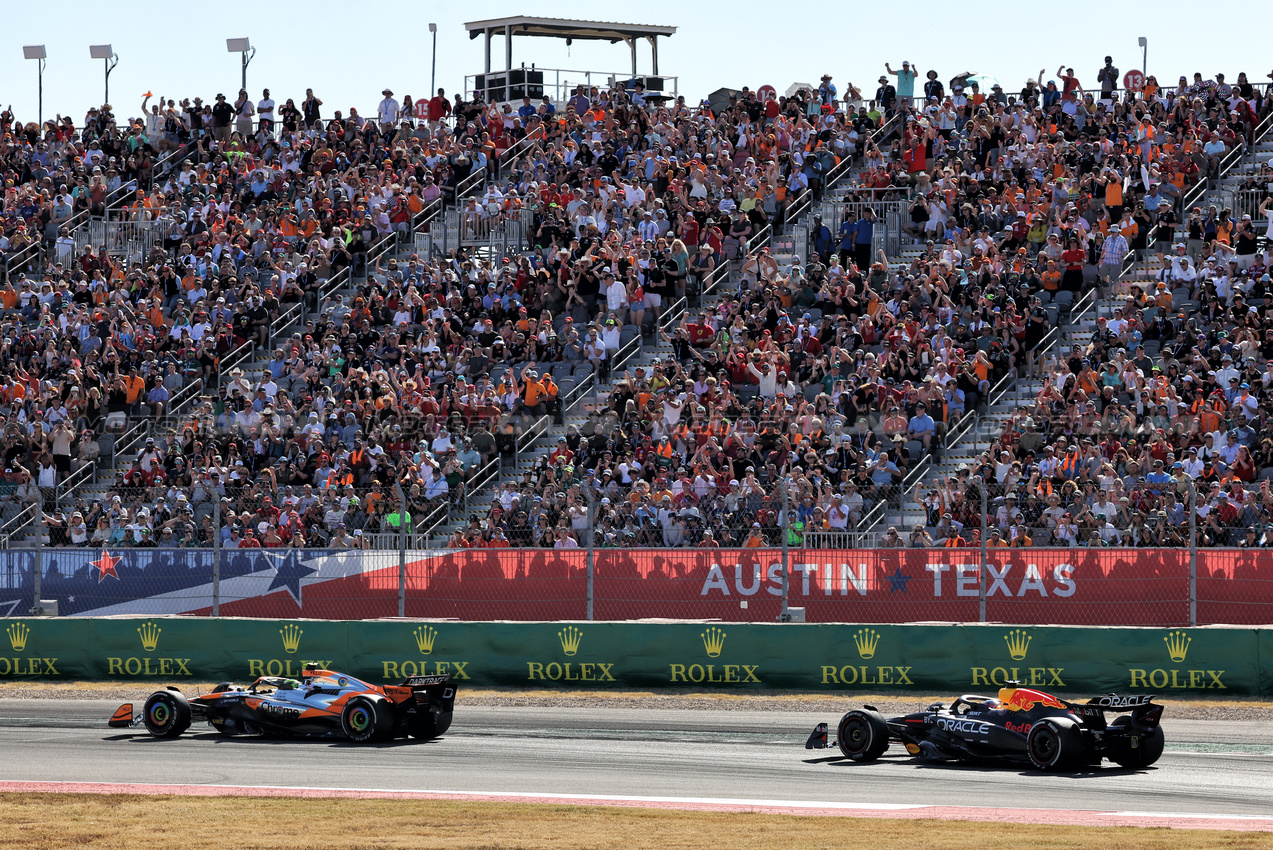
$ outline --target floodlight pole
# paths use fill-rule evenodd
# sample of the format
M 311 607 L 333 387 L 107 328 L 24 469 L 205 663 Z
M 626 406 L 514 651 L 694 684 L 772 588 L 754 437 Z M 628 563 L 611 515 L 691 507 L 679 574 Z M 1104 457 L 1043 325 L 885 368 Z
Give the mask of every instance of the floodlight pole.
M 436 57 L 437 35 L 437 23 L 429 23 L 429 29 L 432 35 L 432 52 L 431 75 L 429 95 L 430 100 L 436 94 Z
M 41 135 L 43 134 L 42 99 L 42 75 L 46 62 L 47 51 L 46 46 L 42 45 L 27 45 L 23 47 L 24 58 L 28 60 L 33 59 L 38 61 L 38 119 Z
M 248 66 L 256 53 L 256 47 L 251 47 L 250 49 L 241 53 L 242 61 L 242 68 L 241 87 L 247 91 L 246 74 Z
M 109 78 L 111 71 L 115 68 L 118 63 L 118 54 L 112 53 L 110 57 L 104 58 L 105 80 L 104 104 L 110 104 L 109 93 Z

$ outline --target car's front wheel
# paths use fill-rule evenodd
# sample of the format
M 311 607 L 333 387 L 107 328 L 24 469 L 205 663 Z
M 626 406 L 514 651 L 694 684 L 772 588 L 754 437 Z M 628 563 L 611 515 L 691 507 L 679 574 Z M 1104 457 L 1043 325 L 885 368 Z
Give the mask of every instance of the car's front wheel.
M 1087 762 L 1087 747 L 1078 724 L 1069 718 L 1057 717 L 1043 719 L 1034 723 L 1027 735 L 1026 744 L 1028 756 L 1036 768 L 1043 770 L 1063 770 L 1076 768 Z
M 359 743 L 383 739 L 391 733 L 393 726 L 393 717 L 386 703 L 382 700 L 359 696 L 349 700 L 342 712 L 341 721 L 343 733 L 352 741 Z
M 184 695 L 176 691 L 167 690 L 155 692 L 147 699 L 143 711 L 143 722 L 151 735 L 163 738 L 175 738 L 188 729 L 191 723 L 191 709 Z
M 887 723 L 879 712 L 871 710 L 854 710 L 845 714 L 841 720 L 837 732 L 838 744 L 844 756 L 854 761 L 874 761 L 887 750 L 889 743 L 889 733 Z

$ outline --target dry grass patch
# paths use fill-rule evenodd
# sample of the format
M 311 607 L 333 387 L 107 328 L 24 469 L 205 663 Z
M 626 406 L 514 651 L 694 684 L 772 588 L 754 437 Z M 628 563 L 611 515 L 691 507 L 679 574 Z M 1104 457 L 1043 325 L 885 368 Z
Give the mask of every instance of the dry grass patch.
M 149 797 L 132 795 L 0 794 L 0 823 L 5 829 L 4 846 L 13 850 L 42 850 L 67 847 L 130 848 L 214 841 L 244 848 L 277 848 L 282 843 L 345 850 L 372 848 L 564 848 L 770 848 L 877 847 L 901 850 L 978 850 L 1001 843 L 1009 835 L 1015 848 L 1070 848 L 1082 846 L 1114 846 L 1124 850 L 1191 850 L 1195 848 L 1269 848 L 1269 834 L 1133 828 L 1094 828 L 954 822 L 855 819 L 571 806 L 461 802 L 316 799 Z

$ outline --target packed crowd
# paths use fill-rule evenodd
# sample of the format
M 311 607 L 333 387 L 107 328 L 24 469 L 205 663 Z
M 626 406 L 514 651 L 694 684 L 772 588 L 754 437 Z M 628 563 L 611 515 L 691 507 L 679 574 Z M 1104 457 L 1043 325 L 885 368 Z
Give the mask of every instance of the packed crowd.
M 1026 450 L 1011 429 L 987 466 L 920 498 L 931 514 L 910 545 L 952 544 L 951 524 L 971 535 L 983 485 L 1007 522 L 996 525 L 1006 541 L 1024 527 L 1040 542 L 1091 544 L 1082 486 L 1105 473 L 1044 464 L 1047 454 L 1089 437 L 1130 493 L 1153 448 L 1143 426 L 1163 417 L 1171 470 L 1191 443 L 1207 448 L 1194 408 L 1155 394 L 1154 364 L 1183 400 L 1184 376 L 1225 352 L 1240 365 L 1264 343 L 1261 310 L 1240 314 L 1245 296 L 1262 299 L 1267 262 L 1248 226 L 1221 211 L 1181 210 L 1183 195 L 1247 138 L 1266 105 L 1249 85 L 1207 81 L 1132 95 L 1114 92 L 1117 71 L 1107 62 L 1090 94 L 1066 68 L 1059 84 L 1030 80 L 1018 96 L 960 77 L 945 85 L 904 62 L 867 102 L 850 83 L 842 99 L 828 74 L 817 89 L 763 100 L 746 88 L 724 108 L 646 102 L 641 91 L 579 90 L 566 104 L 489 105 L 444 97 L 401 106 L 387 89 L 375 117 L 324 115 L 317 97 L 293 101 L 160 103 L 133 130 L 190 154 L 179 169 L 143 184 L 131 215 L 155 222 L 165 235 L 142 264 L 89 255 L 46 273 L 50 296 L 22 295 L 30 280 L 6 286 L 5 392 L 33 398 L 7 418 L 7 466 L 17 482 L 47 444 L 54 483 L 87 441 L 52 436 L 63 419 L 82 437 L 95 432 L 79 394 L 158 417 L 154 440 L 114 483 L 119 505 L 80 505 L 52 523 L 105 527 L 139 541 L 138 514 L 186 546 L 272 535 L 268 545 L 336 545 L 397 529 L 395 485 L 402 485 L 414 520 L 467 503 L 467 482 L 539 416 L 560 413 L 563 388 L 590 372 L 615 381 L 606 400 L 520 483 L 506 486 L 451 545 L 580 546 L 591 523 L 597 545 L 797 545 L 837 545 L 910 497 L 898 488 L 924 457 L 940 455 L 945 435 L 1008 374 L 1050 375 L 1031 418 L 1039 446 Z M 421 211 L 483 169 L 491 176 L 478 196 L 458 200 L 473 228 L 524 210 L 532 221 L 525 250 L 501 259 L 455 249 L 450 256 L 368 262 L 371 244 L 411 232 Z M 750 244 L 806 190 L 820 197 L 827 174 L 850 160 L 859 197 L 831 227 L 814 218 L 809 250 L 789 264 Z M 1131 296 L 1087 347 L 1066 359 L 1038 357 L 1041 341 L 1091 289 Z M 647 369 L 610 374 L 616 352 L 630 338 L 659 334 L 664 311 L 681 297 L 692 307 L 666 338 L 676 355 Z M 923 248 L 906 267 L 873 251 L 876 200 L 904 197 L 906 230 Z M 1003 506 L 1033 496 L 1072 508 L 1076 539 Z M 1121 282 L 1128 254 L 1175 253 L 1158 287 Z M 220 357 L 248 342 L 267 365 L 251 374 L 219 373 Z M 190 415 L 164 418 L 171 392 L 197 377 L 205 383 Z M 350 292 L 324 296 L 323 283 L 345 266 L 355 273 Z M 725 265 L 731 281 L 698 307 L 706 280 Z M 294 303 L 305 319 L 280 334 L 270 324 Z M 901 130 L 876 144 L 871 135 L 894 115 Z M 73 129 L 60 148 L 69 161 L 80 155 Z M 32 161 L 31 145 L 18 143 L 11 161 Z M 1218 437 L 1236 414 L 1226 400 Z M 516 146 L 524 154 L 504 164 L 499 154 Z M 210 529 L 215 503 L 224 528 Z
M 264 493 L 281 505 L 287 487 L 310 485 L 329 498 L 344 486 L 401 485 L 418 497 L 416 515 L 465 498 L 465 482 L 537 417 L 560 412 L 560 388 L 595 372 L 605 376 L 620 344 L 656 329 L 661 307 L 739 253 L 741 242 L 766 218 L 757 201 L 803 185 L 804 151 L 818 146 L 809 120 L 818 110 L 794 98 L 771 124 L 782 136 L 760 157 L 766 171 L 734 169 L 727 149 L 748 109 L 740 105 L 727 120 L 677 104 L 645 104 L 640 92 L 581 90 L 559 111 L 549 103 L 520 111 L 435 97 L 423 113 L 385 91 L 377 119 L 323 117 L 311 92 L 300 107 L 256 105 L 257 123 L 242 120 L 247 94 L 233 107 L 166 102 L 150 108 L 143 129 L 186 157 L 179 167 L 150 182 L 124 216 L 155 223 L 164 237 L 140 264 L 89 254 L 44 275 L 50 290 L 82 289 L 94 323 L 55 296 L 46 310 L 27 294 L 30 278 L 10 278 L 17 302 L 7 315 L 21 344 L 5 362 L 23 369 L 40 359 L 40 387 L 69 396 L 98 381 L 105 364 L 128 385 L 145 382 L 123 409 L 152 418 L 155 433 L 129 469 L 118 470 L 114 491 L 122 499 L 111 528 L 132 524 L 161 497 L 199 517 L 216 488 L 196 488 L 215 474 L 227 492 L 224 517 L 256 512 Z M 447 257 L 392 259 L 361 268 L 374 241 L 411 231 L 414 217 L 476 170 L 496 171 L 500 152 L 528 135 L 535 152 L 480 198 L 480 216 L 530 207 L 535 251 L 499 260 L 457 250 Z M 171 417 L 164 406 L 174 389 L 198 379 L 205 391 L 190 415 Z M 220 369 L 221 359 L 248 342 L 266 366 L 248 375 Z M 37 350 L 73 335 L 84 341 L 66 362 L 34 357 Z M 667 133 L 657 175 L 633 153 L 652 147 L 646 134 Z M 352 292 L 324 296 L 323 282 L 348 265 L 355 271 Z M 322 546 L 337 530 L 324 522 L 305 522 L 305 544 Z M 277 334 L 276 317 L 299 302 L 305 320 Z M 79 505 L 51 522 L 87 520 L 104 506 Z M 33 455 L 24 445 L 11 451 L 14 467 L 28 467 Z M 740 215 L 750 223 L 742 236 L 721 233 Z M 191 522 L 191 541 L 210 539 Z M 82 415 L 86 435 L 100 423 Z M 614 139 L 605 145 L 586 143 L 597 135 Z M 13 385 L 35 385 L 18 371 Z M 696 249 L 691 263 L 682 236 Z
M 978 545 L 982 486 L 990 503 L 989 545 L 1177 545 L 1185 496 L 1180 470 L 1197 482 L 1203 545 L 1238 545 L 1253 520 L 1269 521 L 1273 499 L 1255 508 L 1256 476 L 1273 465 L 1273 452 L 1193 468 L 1186 448 L 1212 459 L 1211 444 L 1256 448 L 1230 398 L 1215 422 L 1190 404 L 1170 404 L 1157 372 L 1184 398 L 1182 357 L 1200 345 L 1199 369 L 1222 367 L 1235 337 L 1264 345 L 1260 323 L 1244 334 L 1235 328 L 1265 314 L 1245 307 L 1242 296 L 1263 298 L 1268 259 L 1249 220 L 1234 221 L 1229 210 L 1183 208 L 1184 195 L 1246 141 L 1269 106 L 1241 74 L 1237 86 L 1202 79 L 1165 91 L 1152 79 L 1141 96 L 1115 91 L 1119 73 L 1108 60 L 1090 94 L 1065 67 L 1059 84 L 1030 80 L 1017 96 L 956 77 L 948 94 L 934 71 L 916 92 L 917 71 L 905 62 L 866 104 L 849 84 L 843 113 L 829 76 L 819 89 L 818 127 L 845 122 L 855 109 L 912 119 L 884 150 L 865 145 L 857 190 L 833 227 L 814 217 L 808 258 L 787 269 L 765 252 L 740 252 L 739 288 L 702 311 L 690 310 L 670 340 L 677 357 L 621 379 L 606 404 L 519 484 L 502 491 L 489 516 L 453 537 L 454 546 L 481 546 L 498 531 L 515 545 L 582 546 L 591 528 L 596 545 L 696 546 L 851 545 L 853 531 L 874 526 L 912 500 L 924 507 L 925 523 L 880 535 L 881 546 Z M 911 489 L 908 474 L 924 457 L 940 454 L 946 431 L 984 404 L 989 390 L 1008 374 L 1045 379 L 1028 430 L 1021 415 L 996 442 L 996 452 L 933 489 Z M 1116 316 L 1103 318 L 1092 341 L 1064 357 L 1040 357 L 1050 331 L 1088 294 L 1128 296 Z M 873 203 L 889 188 L 907 197 L 904 227 L 922 250 L 904 267 L 872 254 Z M 1263 405 L 1269 376 L 1235 351 L 1232 360 L 1251 374 L 1220 376 L 1253 412 Z M 1150 284 L 1123 279 L 1131 260 L 1165 254 L 1162 273 Z M 1076 428 L 1108 466 L 1053 462 L 1073 446 Z M 1154 461 L 1177 479 L 1170 498 Z M 1224 482 L 1226 474 L 1246 481 L 1246 490 Z M 1104 510 L 1106 495 L 1119 501 L 1120 510 Z

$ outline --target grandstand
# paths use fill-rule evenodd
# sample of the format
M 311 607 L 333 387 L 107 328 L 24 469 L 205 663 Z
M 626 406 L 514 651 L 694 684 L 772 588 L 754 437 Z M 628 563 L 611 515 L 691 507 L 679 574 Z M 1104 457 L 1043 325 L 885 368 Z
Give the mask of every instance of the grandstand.
M 963 76 L 907 97 L 884 76 L 874 99 L 836 91 L 829 78 L 786 95 L 743 87 L 714 106 L 650 93 L 634 76 L 489 104 L 470 92 L 399 104 L 389 89 L 370 119 L 325 111 L 315 97 L 286 100 L 274 125 L 228 126 L 228 98 L 207 94 L 124 123 L 95 109 L 83 125 L 2 126 L 18 142 L 0 161 L 9 178 L 2 215 L 6 487 L 0 545 L 360 547 L 411 548 L 711 546 L 1201 545 L 1273 544 L 1273 446 L 1263 434 L 1273 406 L 1273 288 L 1269 284 L 1269 103 L 1260 87 L 1203 83 L 1096 97 L 1028 84 L 1017 94 L 976 92 Z M 1171 538 L 1159 516 L 1193 535 Z

